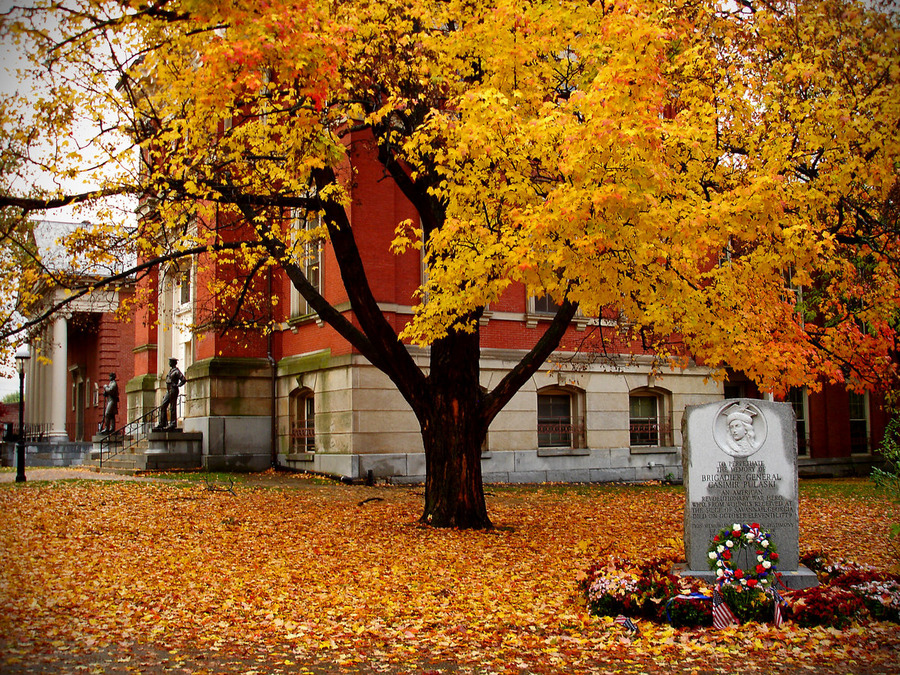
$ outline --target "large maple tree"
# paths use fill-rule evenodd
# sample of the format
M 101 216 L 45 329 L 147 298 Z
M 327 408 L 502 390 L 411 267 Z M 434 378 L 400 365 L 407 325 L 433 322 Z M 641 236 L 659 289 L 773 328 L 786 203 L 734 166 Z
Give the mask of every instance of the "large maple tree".
M 318 315 L 391 379 L 419 419 L 428 467 L 423 521 L 442 526 L 488 527 L 481 481 L 480 449 L 491 420 L 555 350 L 577 310 L 594 317 L 614 307 L 626 326 L 662 355 L 699 357 L 712 367 L 738 367 L 767 389 L 831 379 L 862 388 L 893 381 L 898 302 L 897 227 L 900 49 L 896 12 L 845 0 L 633 1 L 401 0 L 110 1 L 62 0 L 43 9 L 13 10 L 4 17 L 3 32 L 25 45 L 40 92 L 2 105 L 7 191 L 0 204 L 23 212 L 125 194 L 141 196 L 149 215 L 129 229 L 101 212 L 97 227 L 74 234 L 71 248 L 98 264 L 129 251 L 145 264 L 186 255 L 225 253 L 229 262 L 252 272 L 279 265 Z M 398 335 L 382 314 L 370 290 L 355 234 L 366 229 L 365 217 L 348 215 L 350 139 L 361 139 L 417 213 L 417 221 L 398 223 L 393 249 L 423 248 L 429 271 L 414 316 Z M 479 317 L 514 282 L 535 296 L 549 294 L 561 309 L 533 349 L 490 391 L 482 391 L 479 373 Z M 330 238 L 352 307 L 352 318 L 329 304 L 304 275 L 304 240 L 290 232 L 288 214 L 300 211 L 322 220 L 307 236 Z M 82 191 L 15 191 L 34 167 L 66 179 L 88 174 L 93 182 Z M 214 208 L 242 227 L 243 238 L 228 240 L 190 225 Z M 423 373 L 404 345 L 428 345 L 431 361 Z M 67 131 L 78 121 L 94 132 L 87 143 Z

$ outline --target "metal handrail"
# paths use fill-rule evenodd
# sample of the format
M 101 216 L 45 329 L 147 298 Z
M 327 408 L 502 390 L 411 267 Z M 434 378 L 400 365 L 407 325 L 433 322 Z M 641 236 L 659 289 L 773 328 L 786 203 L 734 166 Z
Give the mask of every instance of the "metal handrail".
M 99 465 L 102 469 L 105 451 L 107 461 L 116 455 L 124 453 L 140 443 L 158 424 L 164 405 L 152 409 L 139 418 L 129 422 L 100 440 Z M 176 406 L 180 411 L 181 398 L 184 394 L 179 394 Z

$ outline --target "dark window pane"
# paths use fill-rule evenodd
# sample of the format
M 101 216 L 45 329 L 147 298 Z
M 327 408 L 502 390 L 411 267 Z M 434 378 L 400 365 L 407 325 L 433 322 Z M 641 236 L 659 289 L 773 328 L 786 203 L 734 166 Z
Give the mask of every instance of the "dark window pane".
M 538 394 L 538 447 L 571 447 L 572 441 L 571 400 L 568 394 Z

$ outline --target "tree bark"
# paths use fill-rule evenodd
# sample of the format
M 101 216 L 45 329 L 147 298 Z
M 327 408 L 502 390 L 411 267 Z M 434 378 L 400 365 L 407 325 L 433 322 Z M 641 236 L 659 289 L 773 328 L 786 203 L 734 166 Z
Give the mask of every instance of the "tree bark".
M 484 498 L 481 468 L 481 450 L 487 432 L 482 393 L 479 380 L 480 364 L 479 336 L 477 330 L 473 334 L 452 330 L 448 336 L 431 346 L 431 365 L 426 387 L 414 406 L 420 421 L 426 464 L 425 504 L 421 522 L 438 527 L 454 527 L 472 529 L 491 527 Z

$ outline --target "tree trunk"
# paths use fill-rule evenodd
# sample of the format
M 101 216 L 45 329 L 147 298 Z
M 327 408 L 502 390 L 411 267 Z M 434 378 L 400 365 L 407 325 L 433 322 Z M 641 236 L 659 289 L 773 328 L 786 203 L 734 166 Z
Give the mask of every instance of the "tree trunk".
M 426 461 L 425 504 L 421 522 L 438 527 L 456 527 L 470 529 L 491 527 L 484 499 L 481 466 L 481 450 L 488 427 L 483 414 L 483 398 L 479 381 L 480 353 L 477 330 L 472 334 L 451 331 L 451 335 L 432 345 L 431 364 L 427 388 L 418 408 Z
M 482 483 L 481 462 L 481 448 L 485 434 L 467 420 L 466 406 L 458 399 L 452 399 L 447 406 L 435 406 L 430 419 L 422 428 L 426 465 L 425 503 L 421 522 L 438 527 L 456 527 L 466 529 L 490 528 L 491 523 L 487 513 Z

